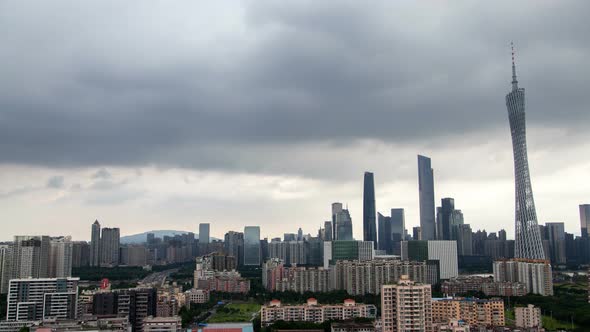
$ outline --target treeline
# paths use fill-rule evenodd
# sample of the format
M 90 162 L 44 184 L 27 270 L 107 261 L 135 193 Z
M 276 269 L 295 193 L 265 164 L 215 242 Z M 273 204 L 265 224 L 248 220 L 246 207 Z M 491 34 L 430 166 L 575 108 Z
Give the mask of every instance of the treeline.
M 82 280 L 97 281 L 107 278 L 114 281 L 125 280 L 125 281 L 141 279 L 151 273 L 151 272 L 145 270 L 141 267 L 115 267 L 111 268 L 91 267 L 78 267 L 72 269 L 72 276 L 78 277 Z

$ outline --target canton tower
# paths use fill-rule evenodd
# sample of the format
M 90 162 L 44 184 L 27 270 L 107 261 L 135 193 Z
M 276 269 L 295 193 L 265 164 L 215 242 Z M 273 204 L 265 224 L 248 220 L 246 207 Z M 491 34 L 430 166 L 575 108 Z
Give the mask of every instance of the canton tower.
M 514 57 L 514 49 L 512 46 L 512 91 L 506 95 L 506 104 L 508 112 L 513 146 L 515 181 L 515 257 L 527 259 L 545 259 L 545 256 L 539 230 L 533 196 L 528 163 L 526 140 L 525 109 L 525 88 L 519 88 L 516 73 Z

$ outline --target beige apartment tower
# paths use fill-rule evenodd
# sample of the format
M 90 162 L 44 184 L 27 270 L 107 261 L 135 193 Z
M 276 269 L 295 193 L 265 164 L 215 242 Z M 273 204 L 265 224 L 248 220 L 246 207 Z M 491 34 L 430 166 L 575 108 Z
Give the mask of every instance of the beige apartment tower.
M 402 275 L 398 283 L 393 285 L 382 285 L 382 330 L 384 332 L 430 332 L 432 328 L 431 285 L 412 282 L 407 275 Z

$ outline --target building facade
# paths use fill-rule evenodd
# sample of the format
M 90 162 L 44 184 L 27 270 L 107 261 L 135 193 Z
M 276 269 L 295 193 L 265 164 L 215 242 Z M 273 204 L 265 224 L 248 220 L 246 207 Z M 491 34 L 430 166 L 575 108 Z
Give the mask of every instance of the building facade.
M 472 327 L 495 327 L 505 326 L 504 303 L 503 299 L 489 299 L 465 298 L 445 298 L 441 299 L 432 299 L 432 318 L 434 323 L 447 323 L 452 320 L 462 320 L 466 322 Z
M 513 259 L 511 260 L 501 260 L 493 262 L 493 267 L 494 281 L 499 282 L 518 282 L 525 285 L 528 293 L 538 294 L 545 296 L 553 296 L 553 286 L 552 271 L 550 263 L 545 260 L 535 260 Z
M 260 236 L 260 227 L 256 226 L 246 226 L 244 229 L 244 265 L 255 266 L 261 265 L 261 259 Z
M 371 241 L 375 244 L 374 249 L 377 249 L 377 239 L 376 216 L 375 186 L 374 183 L 374 174 L 370 172 L 365 172 L 364 175 L 363 207 L 363 241 Z
M 396 332 L 409 331 L 424 332 L 432 330 L 431 286 L 412 281 L 406 276 L 402 276 L 397 284 L 383 285 L 381 292 L 381 306 L 382 332 Z
M 521 328 L 542 328 L 542 321 L 541 308 L 535 306 L 530 304 L 525 307 L 515 307 L 514 310 L 516 325 L 516 327 Z

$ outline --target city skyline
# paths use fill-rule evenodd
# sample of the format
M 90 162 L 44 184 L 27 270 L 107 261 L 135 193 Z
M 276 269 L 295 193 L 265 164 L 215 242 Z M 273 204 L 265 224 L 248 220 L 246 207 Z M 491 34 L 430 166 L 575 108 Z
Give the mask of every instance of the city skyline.
M 458 5 L 381 3 L 375 5 L 320 3 L 188 3 L 176 7 L 128 3 L 88 3 L 30 4 L 8 1 L 9 11 L 0 11 L 0 37 L 7 41 L 0 71 L 0 131 L 3 143 L 0 155 L 0 206 L 5 221 L 0 239 L 7 242 L 16 234 L 72 235 L 73 239 L 89 240 L 88 224 L 96 219 L 105 225 L 121 227 L 121 236 L 164 228 L 197 232 L 198 223 L 211 222 L 211 236 L 221 239 L 226 230 L 242 230 L 244 225 L 260 225 L 262 237 L 282 234 L 282 224 L 295 225 L 312 234 L 330 217 L 329 205 L 334 202 L 349 204 L 355 238 L 362 239 L 362 173 L 368 170 L 376 175 L 376 211 L 387 215 L 392 207 L 404 208 L 407 230 L 419 224 L 416 154 L 431 157 L 435 170 L 435 203 L 446 197 L 454 197 L 472 229 L 505 230 L 514 238 L 514 176 L 503 94 L 509 87 L 506 60 L 511 39 L 517 43 L 527 90 L 527 141 L 538 223 L 565 222 L 565 231 L 580 235 L 579 205 L 588 203 L 590 195 L 586 177 L 590 170 L 588 120 L 588 51 L 583 30 L 588 3 L 504 2 Z M 109 11 L 108 21 L 96 12 Z M 138 15 L 131 23 L 126 13 Z M 561 18 L 547 23 L 545 16 Z

